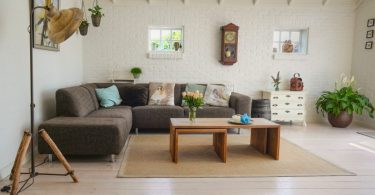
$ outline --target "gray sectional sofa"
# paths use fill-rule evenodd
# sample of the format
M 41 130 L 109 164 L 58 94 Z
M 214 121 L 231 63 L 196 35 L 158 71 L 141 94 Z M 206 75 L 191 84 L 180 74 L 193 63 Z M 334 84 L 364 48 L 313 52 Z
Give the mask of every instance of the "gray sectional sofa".
M 132 103 L 129 107 L 129 96 L 129 89 L 135 89 L 130 93 L 138 93 L 136 90 L 147 91 L 147 94 L 133 94 L 146 101 L 148 97 L 148 84 L 140 84 L 118 83 L 114 84 L 118 87 L 120 95 L 124 100 L 121 105 L 109 108 L 103 108 L 99 106 L 99 102 L 94 89 L 108 87 L 114 83 L 91 83 L 73 87 L 60 89 L 56 93 L 56 107 L 57 117 L 44 122 L 39 127 L 39 129 L 45 129 L 61 150 L 63 154 L 70 155 L 102 155 L 119 154 L 125 143 L 131 129 L 144 129 L 148 131 L 155 129 L 169 129 L 170 118 L 182 118 L 188 116 L 188 108 L 180 106 L 182 102 L 182 93 L 185 89 L 186 84 L 175 84 L 175 106 L 157 106 L 139 105 Z M 251 102 L 250 97 L 237 93 L 233 92 L 230 99 L 229 107 L 223 107 L 205 106 L 197 111 L 197 117 L 218 118 L 229 118 L 235 114 L 250 113 Z M 40 138 L 38 144 L 39 153 L 44 154 L 50 154 L 52 153 L 47 144 Z

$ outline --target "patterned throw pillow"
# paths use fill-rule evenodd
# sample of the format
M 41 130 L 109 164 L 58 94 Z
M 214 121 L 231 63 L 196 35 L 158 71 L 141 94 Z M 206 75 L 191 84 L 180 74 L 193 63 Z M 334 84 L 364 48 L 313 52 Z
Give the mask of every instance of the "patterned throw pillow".
M 149 86 L 149 100 L 148 105 L 174 105 L 174 90 L 175 84 L 173 83 L 150 83 Z
M 204 97 L 204 101 L 206 104 L 214 106 L 229 107 L 229 101 L 231 93 L 231 89 L 230 91 L 226 86 L 220 85 L 207 85 L 206 91 Z
M 206 86 L 205 85 L 193 84 L 187 84 L 185 90 L 187 92 L 193 92 L 198 91 L 203 94 L 205 94 L 206 88 Z M 187 106 L 184 100 L 182 100 L 182 104 L 180 105 L 184 106 Z

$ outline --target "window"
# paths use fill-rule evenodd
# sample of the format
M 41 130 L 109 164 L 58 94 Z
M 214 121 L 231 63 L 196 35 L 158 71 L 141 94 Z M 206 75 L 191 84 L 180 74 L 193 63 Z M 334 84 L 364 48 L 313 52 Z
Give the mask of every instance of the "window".
M 275 30 L 273 34 L 273 52 L 276 53 L 290 53 L 307 54 L 308 38 L 308 29 L 300 29 L 298 30 Z M 285 45 L 283 51 L 283 47 L 284 43 L 289 43 L 289 47 L 288 49 L 288 45 Z
M 183 38 L 183 27 L 149 27 L 149 51 L 173 52 L 183 52 L 183 45 L 184 47 Z

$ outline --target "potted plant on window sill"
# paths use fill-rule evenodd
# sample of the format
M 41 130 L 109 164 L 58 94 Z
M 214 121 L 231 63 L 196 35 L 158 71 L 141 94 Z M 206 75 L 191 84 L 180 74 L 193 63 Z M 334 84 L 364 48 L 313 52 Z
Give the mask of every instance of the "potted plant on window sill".
M 91 12 L 91 17 L 93 26 L 97 27 L 100 26 L 101 17 L 104 16 L 104 13 L 102 13 L 102 7 L 100 7 L 97 0 L 94 0 L 94 4 L 93 8 L 91 8 L 87 9 Z
M 134 78 L 134 79 L 138 79 L 139 78 L 141 73 L 142 73 L 142 69 L 138 67 L 133 67 L 130 71 Z
M 316 108 L 318 113 L 321 112 L 324 117 L 324 113 L 328 113 L 328 120 L 333 127 L 345 128 L 351 124 L 353 117 L 353 112 L 361 116 L 365 110 L 368 113 L 369 117 L 374 118 L 374 108 L 372 104 L 366 96 L 359 94 L 358 89 L 354 89 L 354 76 L 349 80 L 344 74 L 341 78 L 340 87 L 336 82 L 335 91 L 324 91 L 322 95 L 318 99 L 316 103 Z

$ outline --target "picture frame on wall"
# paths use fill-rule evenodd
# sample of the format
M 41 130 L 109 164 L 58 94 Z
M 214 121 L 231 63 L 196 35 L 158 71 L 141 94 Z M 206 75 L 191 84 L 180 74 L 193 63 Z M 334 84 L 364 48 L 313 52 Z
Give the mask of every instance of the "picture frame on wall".
M 365 48 L 366 49 L 372 49 L 373 45 L 373 41 L 368 41 L 367 43 L 366 41 Z
M 373 27 L 375 24 L 375 18 L 371 18 L 373 19 L 369 19 L 367 23 L 367 27 Z
M 34 48 L 47 50 L 54 51 L 59 51 L 59 44 L 56 44 L 51 41 L 48 37 L 47 32 L 47 25 L 46 10 L 44 9 L 36 9 L 34 12 Z M 33 0 L 33 7 L 42 6 L 47 6 L 47 3 L 50 2 L 59 10 L 60 8 L 60 0 Z
M 369 30 L 368 32 L 367 30 L 366 37 L 367 38 L 373 38 L 374 36 L 374 30 Z

